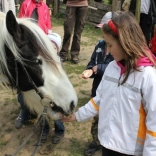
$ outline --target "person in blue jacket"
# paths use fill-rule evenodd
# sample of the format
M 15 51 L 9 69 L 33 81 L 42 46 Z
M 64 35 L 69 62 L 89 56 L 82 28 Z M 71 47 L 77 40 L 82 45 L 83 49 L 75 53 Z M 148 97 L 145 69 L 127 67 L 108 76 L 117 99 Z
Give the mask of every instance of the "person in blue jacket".
M 91 78 L 95 79 L 93 81 L 91 93 L 91 97 L 95 97 L 96 95 L 96 91 L 99 85 L 105 70 L 107 66 L 110 62 L 114 60 L 110 53 L 107 50 L 106 43 L 104 40 L 100 40 L 96 45 L 93 53 L 89 62 L 87 66 L 87 68 L 82 74 L 82 78 L 87 79 L 87 78 Z M 85 151 L 85 155 L 88 156 L 89 156 L 93 155 L 96 151 L 100 149 L 101 146 L 99 141 L 98 138 L 98 116 L 95 116 L 93 119 L 92 125 L 91 128 L 91 132 L 93 140 L 89 145 Z

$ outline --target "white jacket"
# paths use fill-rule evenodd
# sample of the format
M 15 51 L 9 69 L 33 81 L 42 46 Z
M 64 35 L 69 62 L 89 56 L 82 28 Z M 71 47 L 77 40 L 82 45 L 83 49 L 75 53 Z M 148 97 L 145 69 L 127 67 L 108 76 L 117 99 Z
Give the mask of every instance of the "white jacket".
M 117 65 L 115 61 L 112 61 L 108 66 L 104 74 L 101 82 L 97 90 L 97 96 L 92 99 L 84 106 L 80 108 L 76 113 L 76 117 L 77 121 L 85 121 L 94 116 L 99 112 L 98 135 L 101 145 L 107 148 L 121 153 L 138 156 L 156 156 L 156 73 L 154 68 L 150 66 L 146 67 L 142 66 L 138 68 L 142 71 L 141 72 L 135 71 L 136 72 L 131 72 L 126 82 L 122 85 L 119 84 L 123 80 L 123 76 L 120 77 L 121 68 Z
M 6 13 L 10 10 L 12 10 L 14 14 L 15 15 L 16 15 L 15 12 L 15 1 L 13 0 L 2 0 L 2 8 L 4 13 Z

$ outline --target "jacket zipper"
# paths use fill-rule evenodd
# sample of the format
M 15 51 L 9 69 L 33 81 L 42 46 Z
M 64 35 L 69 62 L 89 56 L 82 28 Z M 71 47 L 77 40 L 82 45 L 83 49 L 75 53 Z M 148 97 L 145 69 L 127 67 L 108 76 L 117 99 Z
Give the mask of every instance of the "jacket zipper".
M 120 86 L 120 84 L 121 74 L 118 81 L 118 86 Z

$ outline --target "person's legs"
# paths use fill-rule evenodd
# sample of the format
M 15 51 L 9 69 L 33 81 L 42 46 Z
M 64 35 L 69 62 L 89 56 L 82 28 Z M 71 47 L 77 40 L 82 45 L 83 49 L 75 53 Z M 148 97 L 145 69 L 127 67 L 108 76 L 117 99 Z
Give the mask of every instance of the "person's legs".
M 55 128 L 54 133 L 55 133 L 52 139 L 52 142 L 55 144 L 59 143 L 62 139 L 64 136 L 65 129 L 64 125 L 60 120 L 56 120 L 55 122 L 54 120 L 54 124 Z
M 18 98 L 17 96 L 18 100 L 19 104 L 20 102 L 21 109 L 19 114 L 15 122 L 15 127 L 18 129 L 20 129 L 24 124 L 25 123 L 31 118 L 31 114 L 29 110 L 26 106 L 24 101 L 23 96 L 21 92 L 19 92 L 18 94 Z
M 68 52 L 71 38 L 73 27 L 74 29 L 75 19 L 75 9 L 76 11 L 75 7 L 68 7 L 67 5 L 66 10 L 66 16 L 64 24 L 64 36 L 63 41 L 62 48 L 60 52 L 60 56 L 62 60 L 62 61 L 66 61 L 68 56 Z
M 101 146 L 98 138 L 98 124 L 99 116 L 98 115 L 94 117 L 93 120 L 91 129 L 91 133 L 93 138 L 93 143 L 97 146 Z
M 102 146 L 102 156 L 132 156 L 134 155 L 129 155 L 120 153 L 115 151 L 113 151 Z
M 92 136 L 93 140 L 89 145 L 85 151 L 85 155 L 88 156 L 92 156 L 95 152 L 101 148 L 101 147 L 98 137 L 98 119 L 99 119 L 98 115 L 94 117 L 92 122 L 91 131 Z
M 75 16 L 76 20 L 74 29 L 73 42 L 72 40 L 71 53 L 71 58 L 73 62 L 73 63 L 77 63 L 79 62 L 78 57 L 80 50 L 80 45 L 81 35 L 84 28 L 85 22 L 85 18 L 87 11 L 88 7 L 86 6 L 82 7 L 76 7 L 76 18 Z
M 43 129 L 42 135 L 41 138 L 41 142 L 43 143 L 47 141 L 45 140 L 47 140 L 50 128 L 49 124 L 48 124 L 47 120 L 45 120 L 45 124 L 44 125 L 42 125 L 43 123 L 41 125 L 41 129 L 42 127 L 43 126 L 44 126 Z
M 143 13 L 141 13 L 140 16 L 140 26 L 146 39 L 148 45 L 150 40 L 151 40 L 152 28 L 152 21 L 150 20 L 153 20 L 149 17 L 150 16 Z

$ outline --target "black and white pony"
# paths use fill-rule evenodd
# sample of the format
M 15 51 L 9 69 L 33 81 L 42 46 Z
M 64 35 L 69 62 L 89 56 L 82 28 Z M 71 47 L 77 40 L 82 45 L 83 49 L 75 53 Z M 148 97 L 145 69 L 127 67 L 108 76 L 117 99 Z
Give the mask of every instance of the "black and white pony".
M 5 86 L 6 89 L 9 86 L 21 90 L 23 94 L 26 103 L 30 110 L 35 111 L 38 115 L 42 114 L 44 102 L 50 101 L 47 103 L 52 106 L 48 108 L 48 116 L 53 119 L 57 119 L 60 118 L 60 113 L 64 115 L 69 115 L 73 113 L 75 108 L 77 104 L 77 96 L 75 91 L 72 85 L 62 67 L 52 43 L 47 37 L 45 33 L 34 23 L 29 20 L 31 19 L 19 19 L 15 17 L 10 10 L 6 15 L 0 11 L 0 78 L 2 83 L 4 84 L 0 86 Z M 38 94 L 35 92 L 39 92 Z

